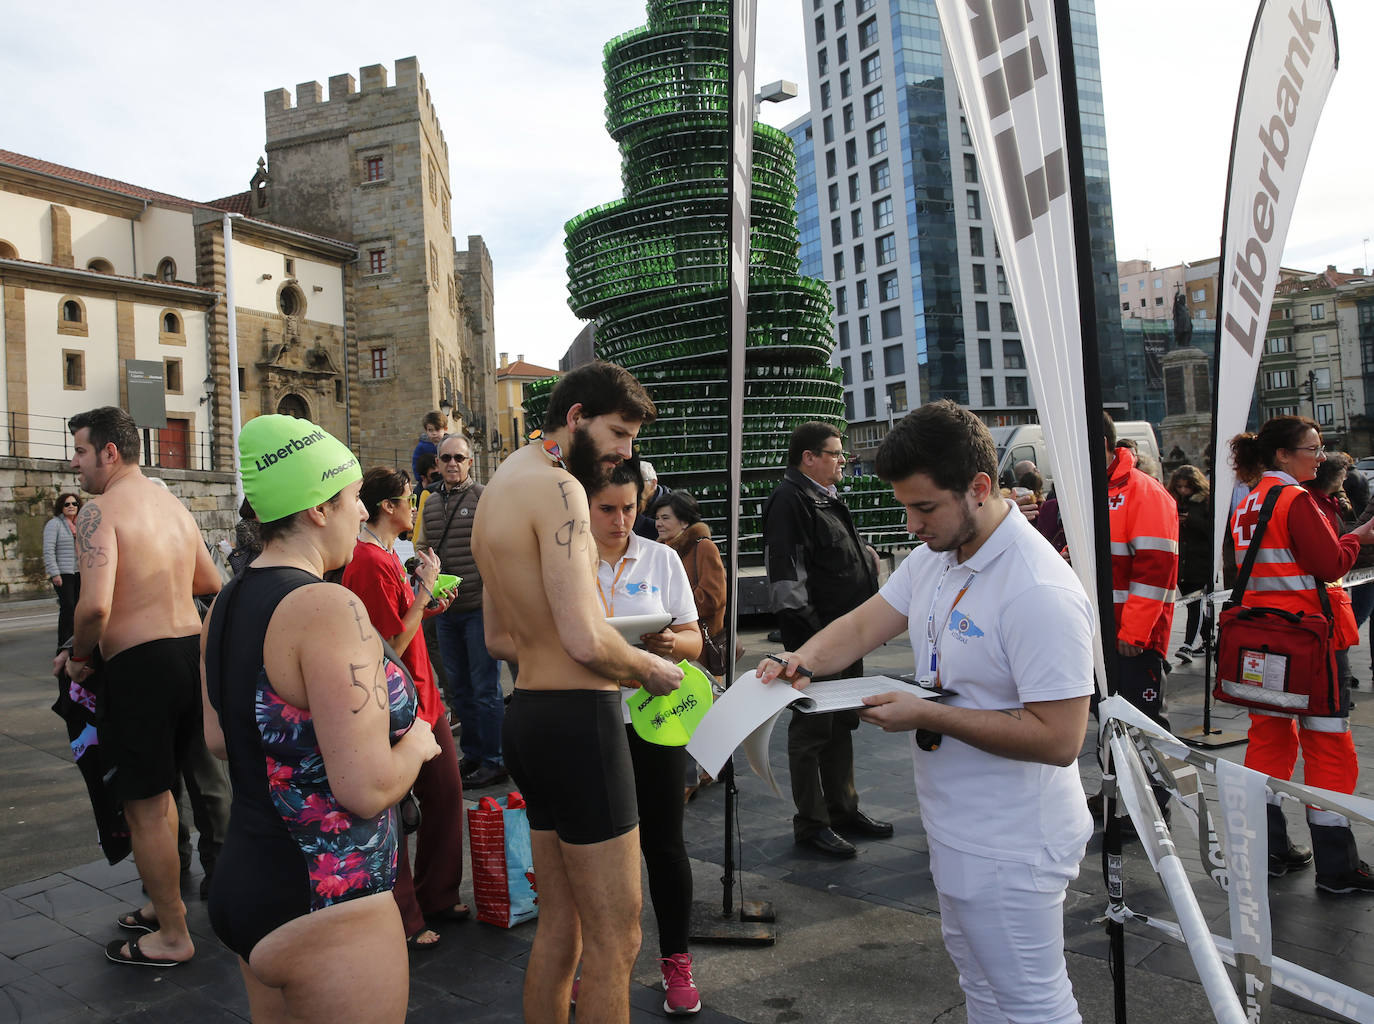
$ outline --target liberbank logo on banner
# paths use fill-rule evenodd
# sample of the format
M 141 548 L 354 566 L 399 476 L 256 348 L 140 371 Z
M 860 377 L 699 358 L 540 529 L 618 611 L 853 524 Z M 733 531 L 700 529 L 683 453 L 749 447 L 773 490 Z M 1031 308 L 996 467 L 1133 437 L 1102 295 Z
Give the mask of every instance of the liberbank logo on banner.
M 1234 191 L 1228 227 L 1238 231 L 1234 238 L 1229 293 L 1242 301 L 1244 309 L 1228 301 L 1224 329 L 1250 356 L 1267 320 L 1266 295 L 1270 302 L 1296 191 L 1306 159 L 1307 146 L 1293 147 L 1295 135 L 1309 143 L 1335 67 L 1325 0 L 1308 0 L 1287 9 L 1286 46 L 1272 54 L 1279 77 L 1271 93 L 1258 80 L 1243 111 L 1245 120 L 1238 123 L 1232 184 Z M 1308 84 L 1316 85 L 1315 110 L 1298 126 Z M 1235 218 L 1237 199 L 1248 207 L 1249 218 Z M 1264 40 L 1257 33 L 1255 46 L 1273 46 L 1281 40 Z M 1243 166 L 1239 158 L 1243 151 L 1248 158 Z
M 280 461 L 318 441 L 325 440 L 325 434 L 317 428 L 314 432 L 298 439 L 291 439 L 274 452 L 267 452 L 260 458 L 255 460 L 255 469 L 260 472 Z

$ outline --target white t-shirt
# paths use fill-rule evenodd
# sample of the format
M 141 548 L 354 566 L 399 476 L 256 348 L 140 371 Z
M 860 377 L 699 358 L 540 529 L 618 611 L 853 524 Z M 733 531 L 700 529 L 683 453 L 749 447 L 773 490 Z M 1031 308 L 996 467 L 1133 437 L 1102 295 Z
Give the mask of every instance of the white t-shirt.
M 880 590 L 881 597 L 896 610 L 907 615 L 918 675 L 932 669 L 932 645 L 942 686 L 956 693 L 946 701 L 954 706 L 997 710 L 1088 695 L 1094 690 L 1092 659 L 1093 616 L 1078 577 L 1024 516 L 1009 513 L 973 557 L 960 565 L 954 552 L 935 552 L 924 546 L 911 554 Z M 1060 767 L 1011 759 L 986 752 L 947 736 L 936 751 L 922 751 L 912 736 L 915 782 L 926 832 L 946 845 L 975 855 L 1035 864 L 1080 854 L 1093 828 L 1076 767 Z
M 666 545 L 652 542 L 632 533 L 625 555 L 614 565 L 603 560 L 598 562 L 597 583 L 604 612 L 607 618 L 667 612 L 673 616 L 670 626 L 684 625 L 697 621 L 697 611 L 689 580 L 681 559 L 675 551 Z M 630 722 L 628 706 L 622 705 L 624 720 Z M 633 688 L 621 687 L 624 694 L 633 693 Z

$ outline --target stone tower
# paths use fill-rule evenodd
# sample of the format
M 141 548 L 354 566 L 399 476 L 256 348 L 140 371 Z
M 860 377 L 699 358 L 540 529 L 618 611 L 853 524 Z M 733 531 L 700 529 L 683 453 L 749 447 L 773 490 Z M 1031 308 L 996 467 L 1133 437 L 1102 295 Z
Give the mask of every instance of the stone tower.
M 388 461 L 407 469 L 424 412 L 463 400 L 469 408 L 477 404 L 461 393 L 463 357 L 460 335 L 462 296 L 455 272 L 448 149 L 425 82 L 414 57 L 396 60 L 394 86 L 382 64 L 361 68 L 361 87 L 350 73 L 330 77 L 326 99 L 317 81 L 298 84 L 293 107 L 288 89 L 265 92 L 267 167 L 253 181 L 250 215 L 301 230 L 350 241 L 359 247 L 358 260 L 350 271 L 355 308 L 357 368 L 349 384 L 358 391 L 351 439 L 366 466 Z

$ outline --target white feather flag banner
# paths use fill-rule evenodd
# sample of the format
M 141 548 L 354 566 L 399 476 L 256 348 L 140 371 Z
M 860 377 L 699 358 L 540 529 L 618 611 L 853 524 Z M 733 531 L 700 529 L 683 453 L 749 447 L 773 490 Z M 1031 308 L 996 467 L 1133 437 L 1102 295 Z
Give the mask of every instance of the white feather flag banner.
M 1214 458 L 1214 577 L 1219 569 L 1235 476 L 1229 461 L 1229 440 L 1246 426 L 1284 248 L 1298 189 L 1321 113 L 1334 78 L 1339 58 L 1334 14 L 1328 0 L 1260 0 L 1241 83 L 1233 134 L 1219 272 L 1218 345 Z
M 936 0 L 947 56 L 957 82 L 1011 292 L 1054 477 L 1062 521 L 1076 571 L 1093 606 L 1098 609 L 1097 553 L 1094 541 L 1090 459 L 1103 460 L 1101 444 L 1092 449 L 1087 436 L 1080 309 L 1061 82 L 1052 0 Z M 1096 657 L 1099 687 L 1105 692 L 1100 635 Z

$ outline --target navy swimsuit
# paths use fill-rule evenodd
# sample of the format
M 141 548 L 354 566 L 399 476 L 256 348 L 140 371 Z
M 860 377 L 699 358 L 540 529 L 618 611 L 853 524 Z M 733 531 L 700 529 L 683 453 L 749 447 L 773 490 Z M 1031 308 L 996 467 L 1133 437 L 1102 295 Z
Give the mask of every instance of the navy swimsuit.
M 205 653 L 207 691 L 224 733 L 233 792 L 229 829 L 212 883 L 209 912 L 216 935 L 246 962 L 258 940 L 289 921 L 338 902 L 391 890 L 395 881 L 398 846 L 397 814 L 394 807 L 373 818 L 358 817 L 342 807 L 332 795 L 310 712 L 287 703 L 274 691 L 263 666 L 263 644 L 268 625 L 280 601 L 297 588 L 321 581 L 298 568 L 250 568 L 226 585 L 214 608 Z M 415 688 L 403 666 L 388 654 L 385 669 L 390 711 L 390 737 L 393 744 L 413 725 L 419 705 Z

